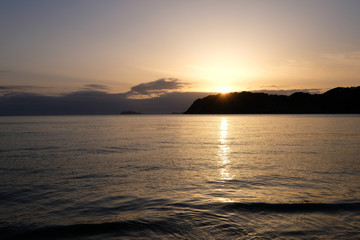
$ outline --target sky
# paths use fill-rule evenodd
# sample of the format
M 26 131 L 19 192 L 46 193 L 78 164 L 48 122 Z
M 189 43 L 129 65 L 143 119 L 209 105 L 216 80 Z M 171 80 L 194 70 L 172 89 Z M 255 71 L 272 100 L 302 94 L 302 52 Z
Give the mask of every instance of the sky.
M 80 91 L 100 91 L 112 94 L 126 94 L 129 99 L 150 98 L 173 92 L 216 92 L 222 87 L 235 91 L 278 90 L 304 90 L 322 92 L 335 87 L 360 86 L 360 1 L 356 0 L 180 0 L 165 0 L 0 0 L 0 94 L 29 93 L 48 95 L 62 95 Z

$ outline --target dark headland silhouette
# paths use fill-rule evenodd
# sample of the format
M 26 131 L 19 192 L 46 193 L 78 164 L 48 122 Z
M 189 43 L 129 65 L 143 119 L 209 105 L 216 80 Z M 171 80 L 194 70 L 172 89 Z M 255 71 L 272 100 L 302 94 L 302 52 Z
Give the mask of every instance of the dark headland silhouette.
M 294 93 L 290 96 L 282 95 L 272 95 L 264 93 L 238 92 L 223 94 L 211 95 L 201 99 L 196 100 L 184 114 L 316 114 L 335 113 L 342 114 L 360 113 L 360 86 L 346 88 L 340 87 L 332 89 L 322 94 L 314 94 L 299 92 Z

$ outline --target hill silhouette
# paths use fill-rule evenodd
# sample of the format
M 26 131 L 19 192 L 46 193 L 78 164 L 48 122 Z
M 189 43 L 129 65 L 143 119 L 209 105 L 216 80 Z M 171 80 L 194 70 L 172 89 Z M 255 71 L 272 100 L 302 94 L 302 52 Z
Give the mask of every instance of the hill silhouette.
M 346 88 L 340 87 L 332 89 L 322 94 L 313 94 L 301 92 L 296 92 L 289 96 L 283 95 L 273 95 L 264 93 L 238 92 L 223 94 L 211 95 L 201 99 L 196 100 L 184 114 L 307 114 L 330 113 L 344 113 L 348 114 L 353 113 L 360 113 L 360 86 Z

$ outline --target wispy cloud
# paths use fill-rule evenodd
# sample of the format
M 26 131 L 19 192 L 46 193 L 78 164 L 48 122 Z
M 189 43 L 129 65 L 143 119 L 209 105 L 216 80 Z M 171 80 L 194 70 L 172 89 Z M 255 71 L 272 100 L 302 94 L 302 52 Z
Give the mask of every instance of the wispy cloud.
M 288 89 L 284 90 L 280 89 L 271 89 L 255 90 L 250 92 L 260 93 L 264 93 L 280 95 L 290 95 L 296 92 L 303 92 L 307 93 L 316 94 L 321 93 L 322 90 L 317 88 L 312 88 L 314 89 Z
M 126 93 L 133 98 L 140 97 L 144 98 L 149 97 L 154 97 L 159 96 L 163 94 L 182 89 L 188 83 L 185 83 L 175 78 L 164 78 L 154 81 L 140 84 L 132 87 L 130 91 Z
M 0 88 L 0 94 L 12 94 L 23 93 L 27 93 L 32 91 L 41 89 L 45 89 L 47 87 L 36 86 L 18 85 L 1 85 Z
M 148 72 L 157 73 L 164 74 L 162 75 L 180 76 L 184 76 L 184 73 L 182 72 L 172 70 L 168 69 L 164 69 L 151 67 L 145 66 L 130 66 L 128 67 L 132 68 Z
M 142 83 L 132 87 L 130 91 L 123 93 L 117 93 L 120 95 L 130 98 L 139 98 L 137 99 L 145 98 L 149 98 L 158 97 L 164 94 L 181 90 L 185 85 L 188 85 L 188 83 L 183 82 L 178 79 L 174 78 L 163 78 L 155 81 L 148 82 L 146 83 Z M 0 85 L 0 95 L 13 95 L 25 93 L 31 93 L 36 94 L 43 93 L 42 89 L 47 89 L 47 87 L 38 86 L 22 85 Z M 110 89 L 107 85 L 95 84 L 87 84 L 85 85 L 77 91 L 72 92 L 71 94 L 74 94 L 90 92 L 96 92 L 100 94 L 107 93 Z M 53 94 L 45 94 L 50 96 Z
M 353 65 L 360 65 L 360 51 L 354 51 L 350 52 L 337 53 L 329 54 L 325 54 L 324 57 L 327 61 L 338 64 Z
M 87 84 L 83 89 L 83 90 L 92 91 L 100 91 L 109 90 L 109 87 L 105 86 L 106 85 L 96 84 Z
M 280 95 L 290 95 L 296 92 L 303 92 L 307 93 L 316 94 L 320 93 L 324 91 L 324 89 L 316 88 L 290 88 L 287 86 L 269 85 L 265 85 L 267 86 L 262 86 L 258 87 L 261 89 L 257 90 L 250 90 L 250 92 L 263 93 L 273 94 Z

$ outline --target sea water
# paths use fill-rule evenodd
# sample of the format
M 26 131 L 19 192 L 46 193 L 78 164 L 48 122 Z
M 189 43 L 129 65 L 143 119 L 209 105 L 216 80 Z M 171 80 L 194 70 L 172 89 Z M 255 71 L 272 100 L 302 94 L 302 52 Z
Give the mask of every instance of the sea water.
M 137 115 L 133 116 L 69 116 L 29 117 L 0 117 L 0 239 L 360 239 L 360 115 Z

